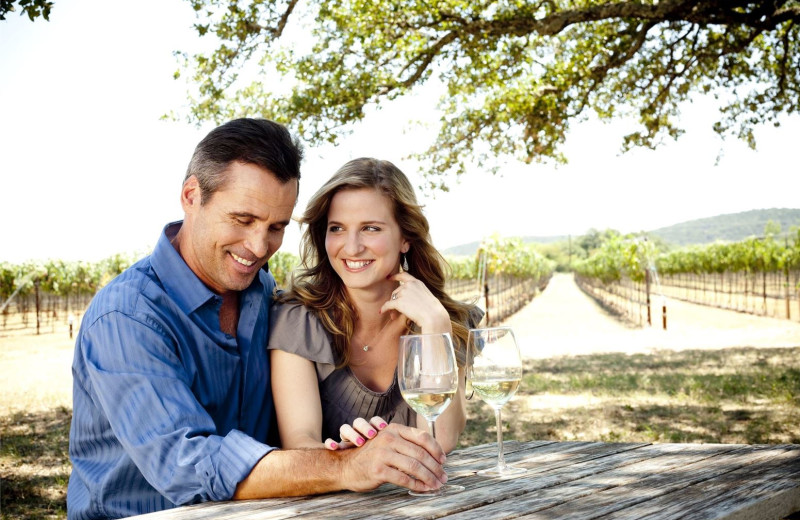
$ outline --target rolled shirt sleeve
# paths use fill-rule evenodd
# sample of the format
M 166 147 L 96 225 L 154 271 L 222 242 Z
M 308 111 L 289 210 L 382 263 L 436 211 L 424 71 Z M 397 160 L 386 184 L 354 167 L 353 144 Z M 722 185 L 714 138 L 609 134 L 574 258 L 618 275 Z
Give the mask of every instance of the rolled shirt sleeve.
M 159 331 L 154 324 L 146 324 L 116 311 L 103 316 L 89 327 L 83 338 L 83 364 L 87 391 L 99 405 L 95 412 L 105 416 L 116 438 L 149 484 L 175 504 L 212 500 L 226 500 L 232 498 L 237 485 L 272 448 L 235 429 L 220 435 L 216 424 L 204 406 L 221 407 L 237 403 L 225 401 L 230 388 L 207 388 L 204 395 L 196 395 L 191 385 L 203 376 L 194 359 L 179 358 L 180 349 L 166 331 Z M 221 358 L 221 371 L 238 362 L 236 355 L 220 349 L 212 358 Z

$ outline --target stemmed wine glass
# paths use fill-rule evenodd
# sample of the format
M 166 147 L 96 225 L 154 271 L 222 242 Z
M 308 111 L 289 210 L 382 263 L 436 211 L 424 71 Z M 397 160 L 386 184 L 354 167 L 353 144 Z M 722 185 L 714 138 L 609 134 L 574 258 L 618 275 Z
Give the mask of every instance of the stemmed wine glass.
M 508 327 L 495 327 L 491 328 L 469 329 L 467 376 L 475 393 L 485 402 L 494 409 L 497 426 L 498 460 L 496 466 L 479 471 L 478 475 L 497 476 L 507 476 L 525 473 L 528 469 L 506 465 L 504 458 L 502 432 L 501 409 L 515 394 L 522 378 L 522 363 L 520 353 L 512 329 Z
M 397 380 L 403 398 L 414 411 L 422 415 L 427 420 L 431 435 L 435 437 L 435 421 L 450 404 L 458 391 L 458 371 L 450 333 L 418 334 L 401 336 L 399 344 L 399 356 L 397 368 Z M 422 492 L 408 491 L 411 496 L 436 496 L 465 490 L 463 486 L 448 484 L 435 491 Z

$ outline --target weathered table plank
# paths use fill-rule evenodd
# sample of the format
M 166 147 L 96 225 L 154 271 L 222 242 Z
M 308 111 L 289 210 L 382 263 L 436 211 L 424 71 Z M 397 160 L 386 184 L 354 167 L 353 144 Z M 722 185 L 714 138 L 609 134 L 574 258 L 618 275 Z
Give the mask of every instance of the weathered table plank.
M 641 478 L 642 474 L 651 474 L 667 468 L 673 468 L 686 463 L 686 452 L 692 451 L 692 445 L 668 444 L 643 446 L 628 452 L 615 454 L 599 459 L 566 465 L 537 477 L 525 478 L 521 484 L 528 490 L 527 494 L 512 501 L 498 501 L 489 506 L 473 508 L 465 518 L 499 517 L 510 518 L 527 515 L 535 517 L 535 512 L 546 511 L 564 505 L 580 503 L 581 498 L 595 495 L 603 491 L 628 484 Z M 589 507 L 588 511 L 582 510 L 575 514 L 589 517 L 600 516 Z M 547 512 L 539 514 L 546 518 L 556 517 Z
M 612 514 L 609 518 L 673 519 L 682 518 L 716 518 L 707 511 L 712 508 L 720 518 L 743 520 L 748 519 L 756 520 L 770 517 L 779 518 L 789 512 L 800 510 L 800 492 L 797 487 L 800 480 L 800 446 L 788 447 L 783 451 L 778 446 L 769 448 L 767 456 L 754 457 L 740 468 L 680 489 L 680 497 L 664 496 L 637 507 L 628 508 L 625 512 L 628 516 Z
M 524 516 L 524 518 L 559 518 L 572 514 L 588 519 L 610 516 L 617 518 L 637 519 L 643 516 L 638 510 L 639 506 L 655 498 L 672 495 L 673 504 L 678 504 L 680 518 L 685 513 L 682 495 L 685 490 L 711 479 L 716 479 L 736 469 L 767 460 L 775 455 L 772 451 L 754 452 L 746 447 L 715 456 L 707 449 L 689 449 L 670 457 L 659 457 L 592 477 L 587 484 L 598 486 L 602 483 L 609 486 L 596 492 L 562 504 L 547 511 Z M 658 518 L 673 518 L 658 512 Z
M 403 489 L 387 485 L 368 493 L 345 492 L 309 497 L 201 504 L 135 517 L 139 520 L 251 519 L 316 518 L 358 519 L 447 518 L 488 520 L 494 518 L 559 519 L 581 518 L 670 520 L 675 519 L 778 520 L 800 509 L 800 445 L 767 446 L 528 441 L 504 443 L 507 462 L 528 468 L 528 474 L 509 478 L 489 478 L 476 475 L 477 471 L 494 464 L 497 452 L 495 443 L 458 450 L 449 456 L 447 466 L 450 481 L 465 486 L 465 492 L 440 497 L 428 498 L 412 497 Z

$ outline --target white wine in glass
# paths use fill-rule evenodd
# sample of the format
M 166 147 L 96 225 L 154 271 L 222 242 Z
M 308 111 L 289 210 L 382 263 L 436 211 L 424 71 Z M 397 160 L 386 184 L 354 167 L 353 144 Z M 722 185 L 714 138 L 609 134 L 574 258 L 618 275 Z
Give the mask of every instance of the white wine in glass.
M 478 475 L 497 476 L 507 476 L 525 473 L 528 469 L 506 465 L 503 450 L 501 409 L 516 393 L 522 377 L 522 359 L 512 329 L 508 327 L 494 327 L 492 328 L 470 329 L 468 347 L 468 376 L 475 394 L 490 406 L 495 412 L 497 428 L 498 458 L 495 466 L 479 471 Z
M 428 423 L 431 435 L 435 438 L 435 421 L 451 403 L 458 390 L 458 369 L 449 332 L 440 334 L 421 334 L 401 336 L 399 344 L 399 355 L 397 369 L 397 380 L 403 398 L 413 410 L 424 417 Z M 408 491 L 411 496 L 434 496 L 463 491 L 464 486 L 448 484 L 435 491 L 422 492 Z

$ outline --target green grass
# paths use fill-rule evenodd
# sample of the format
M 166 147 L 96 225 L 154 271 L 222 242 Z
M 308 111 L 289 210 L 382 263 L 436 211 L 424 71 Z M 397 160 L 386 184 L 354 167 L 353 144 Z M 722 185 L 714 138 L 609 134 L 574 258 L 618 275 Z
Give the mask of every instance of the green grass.
M 71 410 L 61 407 L 50 411 L 38 413 L 16 413 L 10 416 L 0 416 L 0 430 L 3 442 L 0 448 L 0 471 L 2 475 L 2 489 L 0 510 L 3 519 L 40 518 L 66 518 L 66 492 L 70 469 L 68 454 L 68 440 Z
M 504 438 L 513 439 L 624 441 L 626 442 L 739 443 L 749 444 L 800 443 L 800 348 L 732 348 L 720 350 L 663 351 L 650 354 L 605 354 L 554 358 L 527 362 L 522 384 L 514 399 L 503 409 Z M 468 403 L 468 425 L 461 445 L 495 441 L 496 428 L 492 409 L 474 399 Z
M 644 392 L 711 403 L 726 400 L 745 403 L 757 399 L 767 399 L 776 403 L 798 403 L 800 386 L 800 367 L 791 367 L 793 349 L 750 350 L 734 349 L 727 351 L 702 351 L 668 352 L 657 355 L 636 355 L 610 354 L 568 359 L 552 360 L 529 365 L 523 384 L 530 393 L 571 393 L 590 392 L 597 395 L 623 396 L 638 392 Z

